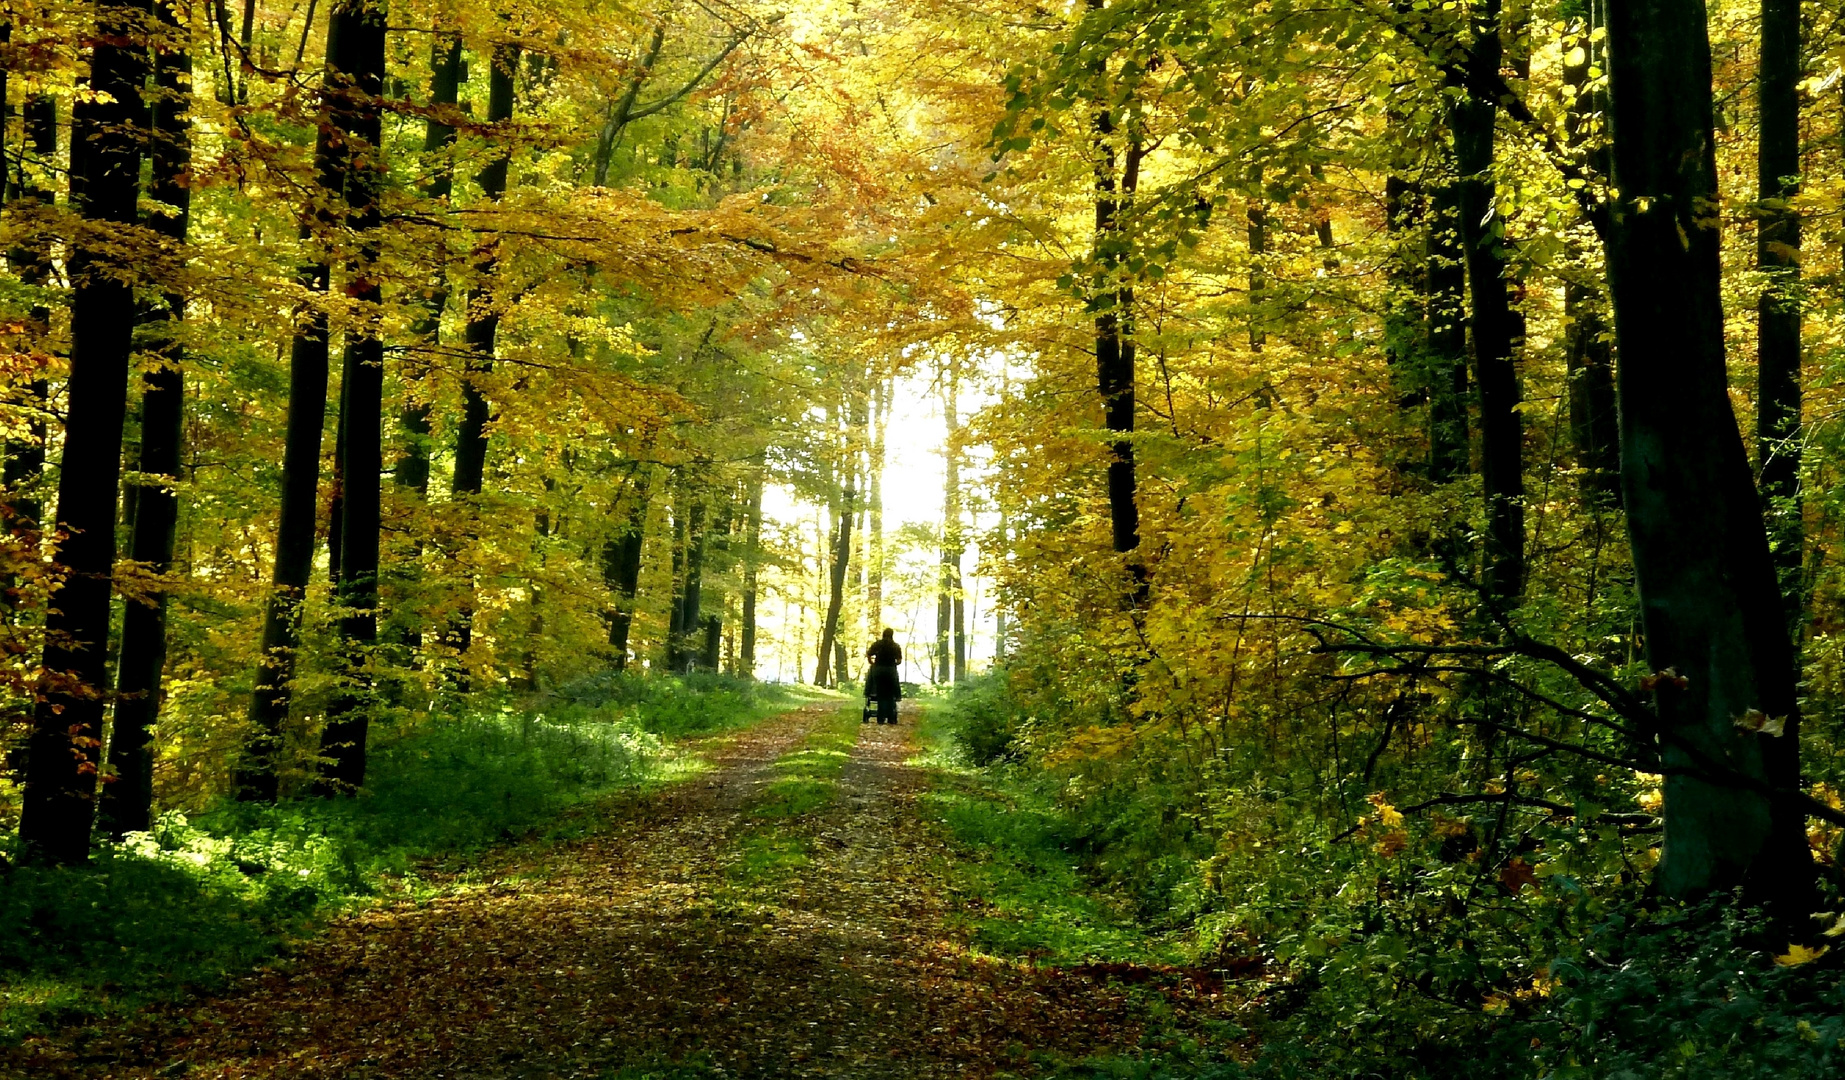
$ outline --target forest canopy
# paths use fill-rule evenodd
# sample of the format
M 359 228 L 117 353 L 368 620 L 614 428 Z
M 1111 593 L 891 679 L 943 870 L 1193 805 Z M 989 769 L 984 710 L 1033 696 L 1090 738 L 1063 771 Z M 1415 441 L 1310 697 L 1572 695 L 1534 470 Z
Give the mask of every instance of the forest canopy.
M 1845 12 L 1823 0 L 1331 0 L 604 2 L 600 0 L 7 0 L 0 7 L 0 719 L 9 750 L 0 806 L 7 864 L 77 867 L 178 815 L 365 797 L 370 756 L 496 711 L 687 674 L 853 686 L 878 629 L 904 626 L 912 681 L 942 684 L 965 758 L 1047 795 L 1080 839 L 1084 872 L 1205 963 L 1246 972 L 1266 1023 L 1231 1056 L 1274 1075 L 1443 1076 L 1517 1059 L 1534 1075 L 1827 1075 L 1845 1046 L 1838 970 L 1845 804 L 1840 352 L 1845 323 Z M 939 457 L 939 488 L 893 487 L 893 455 Z M 1620 1072 L 1683 1046 L 1682 1071 Z M 1674 983 L 1707 979 L 1700 997 L 1659 1004 Z

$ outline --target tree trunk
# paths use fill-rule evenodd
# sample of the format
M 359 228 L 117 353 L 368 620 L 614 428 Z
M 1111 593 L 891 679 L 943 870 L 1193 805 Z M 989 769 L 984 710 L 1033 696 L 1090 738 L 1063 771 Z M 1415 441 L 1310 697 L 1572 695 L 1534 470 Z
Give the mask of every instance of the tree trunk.
M 342 366 L 342 411 L 345 421 L 339 461 L 345 507 L 338 542 L 341 568 L 337 595 L 340 611 L 340 686 L 331 699 L 321 741 L 320 795 L 347 794 L 364 784 L 369 723 L 374 697 L 370 668 L 376 638 L 383 445 L 383 354 L 378 232 L 382 219 L 379 203 L 385 174 L 379 101 L 383 93 L 386 58 L 386 16 L 382 5 L 365 0 L 346 0 L 332 10 L 333 25 L 342 24 L 340 68 L 349 73 L 353 95 L 348 124 L 341 125 L 352 147 L 345 187 L 348 228 L 359 246 L 347 269 L 347 294 L 355 303 L 354 328 L 347 333 Z
M 1619 499 L 1618 419 L 1616 413 L 1613 358 L 1603 292 L 1589 282 L 1586 275 L 1565 279 L 1566 349 L 1570 432 L 1585 498 L 1609 504 Z M 1578 153 L 1593 172 L 1606 176 L 1609 168 L 1605 150 L 1588 148 L 1590 116 L 1604 109 L 1591 89 L 1590 67 L 1601 46 L 1592 33 L 1600 18 L 1588 23 L 1576 23 L 1566 44 L 1563 71 L 1566 98 L 1565 121 L 1569 149 Z M 1582 50 L 1579 62 L 1572 63 L 1571 43 Z
M 498 238 L 483 243 L 476 256 L 474 285 L 470 288 L 466 340 L 469 353 L 463 385 L 463 418 L 457 432 L 451 492 L 458 497 L 477 497 L 482 493 L 488 442 L 486 427 L 493 416 L 481 384 L 493 368 L 500 316 L 493 295 L 498 265 Z M 502 126 L 512 119 L 514 108 L 514 81 L 519 51 L 516 45 L 501 43 L 493 47 L 487 123 Z M 510 149 L 503 149 L 482 168 L 476 179 L 489 205 L 497 204 L 505 194 L 511 155 Z M 453 636 L 458 654 L 465 654 L 471 646 L 473 606 L 471 598 L 458 613 Z
M 684 579 L 678 623 L 680 634 L 676 644 L 676 670 L 682 670 L 695 666 L 702 655 L 701 636 L 703 632 L 703 602 L 702 589 L 704 565 L 709 540 L 707 494 L 701 477 L 696 489 L 688 485 L 687 494 L 691 501 L 687 528 Z
M 1524 590 L 1525 560 L 1523 462 L 1523 425 L 1519 409 L 1521 390 L 1513 360 L 1515 321 L 1509 298 L 1502 218 L 1497 214 L 1493 170 L 1497 103 L 1471 92 L 1454 106 L 1452 118 L 1458 179 L 1458 201 L 1471 306 L 1470 315 L 1481 428 L 1481 469 L 1487 516 L 1483 585 L 1488 596 L 1500 601 L 1514 601 Z M 1467 63 L 1476 83 L 1498 77 L 1503 54 L 1499 33 L 1500 1 L 1486 0 L 1475 13 L 1475 39 Z
M 644 551 L 645 529 L 650 503 L 652 475 L 650 466 L 640 465 L 631 494 L 625 531 L 605 547 L 605 579 L 614 594 L 615 603 L 610 617 L 608 642 L 612 650 L 614 666 L 619 671 L 625 670 L 629 657 L 629 641 Z
M 1794 789 L 1799 781 L 1795 676 L 1782 605 L 1759 502 L 1728 395 L 1724 348 L 1710 52 L 1703 0 L 1624 0 L 1610 5 L 1608 22 L 1614 177 L 1620 196 L 1612 208 L 1608 260 L 1616 322 L 1623 492 L 1649 666 L 1676 671 L 1656 692 L 1665 741 L 1664 841 L 1655 885 L 1668 896 L 1688 897 L 1743 884 L 1759 899 L 1784 900 L 1803 915 L 1812 872 L 1801 811 L 1769 792 Z M 1787 720 L 1780 736 L 1738 729 L 1752 711 Z
M 890 378 L 883 378 L 876 385 L 873 412 L 869 480 L 868 537 L 866 557 L 867 569 L 867 600 L 868 616 L 874 631 L 880 632 L 884 625 L 884 576 L 886 559 L 883 518 L 883 476 L 886 465 L 887 431 L 894 387 Z
M 128 602 L 125 606 L 109 758 L 115 780 L 102 791 L 101 820 L 106 833 L 115 838 L 151 827 L 153 751 L 149 732 L 158 714 L 166 649 L 167 593 L 163 584 L 142 602 Z M 183 348 L 176 332 L 186 317 L 186 296 L 170 290 L 151 314 L 160 365 L 143 373 L 139 472 L 155 482 L 141 482 L 131 529 L 130 557 L 152 574 L 165 575 L 171 570 L 176 535 L 184 408 Z M 170 244 L 183 253 L 189 221 L 190 190 L 185 181 L 190 164 L 191 59 L 185 47 L 179 15 L 170 1 L 155 4 L 160 37 L 154 50 L 155 99 L 152 109 L 150 196 L 173 211 L 153 214 L 149 225 Z
M 678 672 L 682 666 L 681 645 L 683 629 L 685 569 L 689 535 L 689 498 L 685 478 L 682 471 L 673 475 L 671 509 L 672 518 L 671 579 L 672 587 L 664 652 L 665 668 L 670 672 Z
M 1136 140 L 1130 143 L 1119 183 L 1115 177 L 1116 155 L 1109 140 L 1115 129 L 1109 113 L 1104 109 L 1097 121 L 1100 148 L 1095 175 L 1095 261 L 1110 283 L 1093 301 L 1098 390 L 1103 402 L 1105 428 L 1113 437 L 1106 475 L 1113 550 L 1120 555 L 1137 550 L 1140 542 L 1135 453 L 1131 438 L 1135 424 L 1135 345 L 1133 333 L 1134 289 L 1121 278 L 1126 253 L 1118 219 L 1122 198 L 1131 197 L 1137 186 L 1139 166 L 1144 150 Z M 1129 569 L 1135 583 L 1136 604 L 1145 592 L 1145 567 L 1136 561 Z
M 6 439 L 4 465 L 0 467 L 0 481 L 4 486 L 4 526 L 21 551 L 37 551 L 40 541 L 43 471 L 48 428 L 49 381 L 41 377 L 27 382 L 25 400 L 17 403 L 29 414 L 24 435 Z M 58 152 L 58 127 L 55 98 L 40 93 L 22 105 L 22 138 L 42 162 L 54 162 Z M 6 257 L 15 276 L 24 284 L 42 287 L 54 270 L 47 239 L 39 236 L 32 245 L 12 248 Z M 35 178 L 26 180 L 22 161 L 18 185 L 10 191 L 9 202 L 17 209 L 29 204 L 50 207 L 56 201 L 52 191 L 38 186 Z M 9 619 L 18 617 L 21 598 L 16 594 L 17 578 L 9 573 L 0 578 L 0 603 Z M 42 337 L 50 332 L 50 308 L 36 304 L 28 311 L 28 327 L 31 334 Z
M 836 522 L 836 536 L 833 546 L 830 574 L 830 590 L 819 648 L 815 682 L 822 686 L 831 685 L 828 680 L 829 668 L 836 668 L 837 662 L 834 656 L 843 604 L 850 553 L 855 492 L 849 487 L 842 490 Z
M 1468 382 L 1464 291 L 1466 272 L 1457 184 L 1445 182 L 1433 191 L 1429 237 L 1427 354 L 1420 366 L 1428 397 L 1429 477 L 1434 483 L 1447 483 L 1467 473 L 1469 466 Z
M 72 286 L 71 336 L 64 451 L 60 471 L 56 525 L 62 539 L 54 559 L 62 579 L 47 614 L 44 665 L 46 689 L 33 714 L 19 832 L 26 857 L 35 862 L 78 865 L 89 858 L 107 675 L 106 665 L 116 541 L 115 524 L 135 308 L 132 267 L 113 265 L 109 255 L 80 239 L 71 245 L 66 269 Z M 144 6 L 106 2 L 97 8 L 88 94 L 79 98 L 72 116 L 72 202 L 82 217 L 117 236 L 136 227 L 144 115 L 145 37 Z
M 289 710 L 299 642 L 301 606 L 313 567 L 321 445 L 329 376 L 327 312 L 323 301 L 312 299 L 296 314 L 290 361 L 290 380 L 273 575 L 249 714 L 250 738 L 234 778 L 239 800 L 273 802 L 278 796 L 277 759 Z M 336 11 L 330 19 L 322 94 L 322 115 L 315 153 L 319 199 L 302 224 L 302 238 L 329 244 L 339 224 L 331 208 L 344 194 L 349 154 L 345 138 L 335 137 L 335 126 L 350 124 L 351 104 L 343 89 L 351 80 L 342 65 L 351 18 Z M 325 296 L 331 274 L 324 251 L 318 259 L 297 268 L 296 284 L 313 297 Z
M 1757 266 L 1768 282 L 1758 301 L 1758 371 L 1757 430 L 1761 496 L 1767 511 L 1769 538 L 1786 613 L 1796 642 L 1800 639 L 1806 605 L 1802 571 L 1804 538 L 1800 492 L 1802 315 L 1799 304 L 1801 225 L 1799 214 L 1789 201 L 1799 194 L 1800 151 L 1799 82 L 1801 71 L 1800 0 L 1761 0 L 1761 55 L 1759 79 L 1758 207 Z
M 942 377 L 942 401 L 946 427 L 944 446 L 944 511 L 942 565 L 944 605 L 938 603 L 938 616 L 947 616 L 939 631 L 944 681 L 959 683 L 964 679 L 966 666 L 965 615 L 962 581 L 965 545 L 963 496 L 960 477 L 961 435 L 958 395 L 959 365 L 951 360 Z
M 739 635 L 740 674 L 747 678 L 755 678 L 756 668 L 758 577 L 761 553 L 762 503 L 764 483 L 762 473 L 758 471 L 751 474 L 747 515 L 747 530 L 743 572 L 742 601 Z

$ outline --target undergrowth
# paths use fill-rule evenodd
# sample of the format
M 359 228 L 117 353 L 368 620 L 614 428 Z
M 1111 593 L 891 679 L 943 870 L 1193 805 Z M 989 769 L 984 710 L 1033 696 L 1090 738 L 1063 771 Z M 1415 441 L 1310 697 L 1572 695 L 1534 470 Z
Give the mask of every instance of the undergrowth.
M 376 741 L 365 790 L 352 798 L 294 801 L 263 807 L 226 803 L 197 814 L 165 813 L 150 832 L 98 847 L 88 868 L 12 868 L 0 882 L 0 1041 L 13 1041 L 39 1030 L 132 1008 L 150 998 L 210 987 L 276 953 L 322 916 L 385 892 L 419 897 L 432 887 L 420 874 L 432 862 L 463 872 L 471 855 L 500 842 L 574 835 L 593 827 L 591 815 L 572 812 L 610 794 L 672 779 L 696 767 L 692 759 L 669 752 L 670 740 L 744 727 L 799 701 L 799 691 L 709 675 L 685 679 L 628 677 L 585 681 L 550 699 L 454 717 Z

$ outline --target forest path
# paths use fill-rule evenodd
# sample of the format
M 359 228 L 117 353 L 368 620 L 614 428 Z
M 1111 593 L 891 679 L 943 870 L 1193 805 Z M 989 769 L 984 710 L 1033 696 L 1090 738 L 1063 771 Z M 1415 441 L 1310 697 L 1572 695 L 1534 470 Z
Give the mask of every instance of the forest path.
M 479 872 L 486 886 L 455 891 L 430 902 L 374 909 L 335 923 L 284 964 L 252 974 L 221 995 L 156 1009 L 122 1030 L 94 1033 L 81 1045 L 41 1046 L 32 1075 L 82 1077 L 594 1078 L 793 1077 L 978 1077 L 1019 1069 L 1037 1052 L 1069 1057 L 1134 1046 L 1143 1017 L 1122 990 L 1083 977 L 970 954 L 950 921 L 952 850 L 918 810 L 929 783 L 910 711 L 899 727 L 865 725 L 828 703 L 799 709 L 704 746 L 711 770 L 611 809 L 607 827 L 582 840 L 499 851 Z

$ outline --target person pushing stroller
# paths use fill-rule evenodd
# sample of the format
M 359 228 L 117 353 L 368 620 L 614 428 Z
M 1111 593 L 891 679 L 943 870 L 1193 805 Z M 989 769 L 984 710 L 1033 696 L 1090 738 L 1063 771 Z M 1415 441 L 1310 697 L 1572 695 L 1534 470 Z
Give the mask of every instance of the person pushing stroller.
M 862 722 L 869 722 L 875 709 L 879 724 L 893 724 L 897 723 L 897 708 L 902 696 L 900 674 L 902 651 L 894 639 L 894 630 L 886 628 L 879 639 L 867 649 L 866 658 L 869 664 L 865 680 L 865 693 L 866 701 Z

